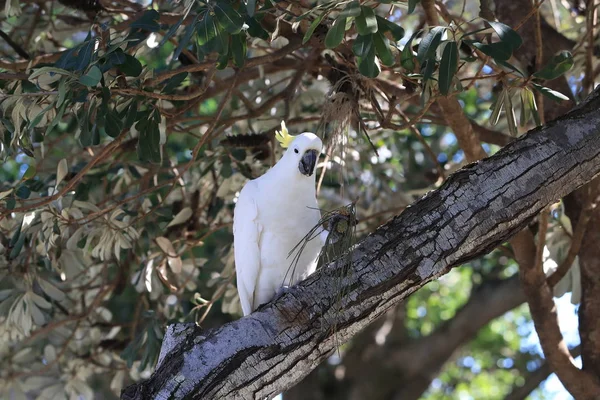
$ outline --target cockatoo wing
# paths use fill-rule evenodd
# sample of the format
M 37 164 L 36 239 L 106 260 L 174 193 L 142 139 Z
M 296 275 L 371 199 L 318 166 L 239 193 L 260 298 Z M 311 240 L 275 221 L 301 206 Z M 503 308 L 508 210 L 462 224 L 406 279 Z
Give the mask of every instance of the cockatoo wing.
M 260 239 L 262 229 L 258 221 L 258 209 L 255 199 L 257 198 L 258 190 L 256 181 L 250 181 L 244 187 L 240 193 L 238 200 L 235 207 L 233 224 L 235 268 L 237 277 L 237 285 L 244 316 L 253 312 L 255 291 L 259 274 L 261 269 L 260 246 Z

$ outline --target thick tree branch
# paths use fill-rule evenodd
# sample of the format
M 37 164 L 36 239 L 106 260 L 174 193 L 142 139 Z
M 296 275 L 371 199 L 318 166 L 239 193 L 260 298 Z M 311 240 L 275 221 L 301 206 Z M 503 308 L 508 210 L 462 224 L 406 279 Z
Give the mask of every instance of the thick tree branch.
M 582 298 L 579 310 L 579 330 L 582 348 L 582 369 L 597 377 L 600 377 L 600 295 L 600 249 L 598 245 L 600 238 L 600 210 L 597 206 L 592 211 L 587 210 L 589 204 L 595 203 L 600 189 L 600 178 L 595 180 L 578 192 L 581 208 L 581 214 L 591 213 L 591 219 L 585 232 L 582 245 L 579 254 L 579 259 L 581 275 L 581 284 Z M 579 226 L 575 226 L 573 230 L 578 231 Z M 582 219 L 580 215 L 578 221 Z
M 533 390 L 535 390 L 552 372 L 547 362 L 544 362 L 539 368 L 531 372 L 527 372 L 525 375 L 525 381 L 523 385 L 514 387 L 512 391 L 503 400 L 525 400 Z M 575 358 L 579 356 L 581 352 L 581 347 L 578 346 L 570 350 L 571 357 Z
M 208 332 L 189 324 L 178 324 L 168 328 L 158 366 L 150 380 L 128 387 L 122 394 L 122 399 L 171 398 L 210 399 L 258 399 L 275 395 L 303 378 L 333 351 L 336 345 L 345 342 L 385 312 L 428 282 L 446 273 L 453 267 L 488 252 L 522 229 L 543 208 L 589 181 L 600 172 L 600 95 L 597 91 L 582 106 L 544 128 L 532 131 L 488 159 L 466 167 L 451 176 L 441 188 L 431 192 L 401 214 L 379 228 L 355 246 L 351 256 L 330 264 L 249 316 Z M 331 287 L 343 287 L 342 296 L 331 291 Z
M 523 287 L 538 336 L 546 359 L 550 366 L 570 393 L 577 399 L 595 399 L 600 391 L 600 383 L 596 377 L 584 371 L 579 370 L 575 365 L 562 336 L 558 323 L 556 309 L 551 288 L 546 281 L 541 265 L 541 249 L 544 243 L 540 241 L 535 262 L 531 260 L 519 261 L 521 278 L 523 282 Z M 517 235 L 527 237 L 521 243 L 533 243 L 533 236 L 529 230 L 524 230 Z M 540 229 L 541 238 L 545 238 L 545 228 Z
M 352 390 L 348 399 L 388 399 L 393 397 L 405 400 L 418 399 L 444 365 L 461 346 L 473 339 L 486 324 L 521 304 L 526 300 L 521 289 L 518 275 L 508 279 L 487 281 L 479 287 L 474 288 L 466 304 L 457 311 L 455 316 L 441 325 L 432 334 L 407 343 L 394 344 L 382 346 L 374 343 L 365 351 L 360 360 L 352 360 L 344 363 L 347 367 L 346 374 L 353 384 L 345 383 Z M 367 369 L 363 368 L 365 364 L 374 365 Z

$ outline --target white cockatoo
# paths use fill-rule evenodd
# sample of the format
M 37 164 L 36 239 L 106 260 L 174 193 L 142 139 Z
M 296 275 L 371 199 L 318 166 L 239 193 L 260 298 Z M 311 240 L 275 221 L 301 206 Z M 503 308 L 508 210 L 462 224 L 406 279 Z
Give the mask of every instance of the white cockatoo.
M 240 193 L 235 207 L 233 224 L 235 265 L 238 291 L 244 316 L 248 315 L 260 305 L 268 302 L 284 287 L 293 285 L 306 277 L 315 271 L 319 255 L 328 233 L 324 230 L 307 241 L 305 245 L 296 247 L 319 222 L 321 217 L 316 198 L 315 179 L 315 169 L 322 147 L 322 141 L 313 133 L 306 132 L 296 136 L 290 136 L 282 121 L 282 130 L 276 133 L 276 138 L 286 150 L 282 158 L 269 170 L 263 175 L 246 183 Z

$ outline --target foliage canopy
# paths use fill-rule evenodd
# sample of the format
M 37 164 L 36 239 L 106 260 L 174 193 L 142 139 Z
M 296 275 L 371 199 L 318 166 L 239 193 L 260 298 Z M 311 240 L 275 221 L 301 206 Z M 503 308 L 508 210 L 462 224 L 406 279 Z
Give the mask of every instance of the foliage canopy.
M 0 397 L 15 398 L 105 398 L 118 395 L 123 385 L 149 376 L 156 362 L 166 323 L 196 320 L 203 328 L 215 327 L 238 317 L 241 312 L 235 287 L 231 227 L 235 197 L 247 179 L 261 175 L 281 154 L 274 134 L 284 119 L 292 134 L 311 130 L 325 139 L 326 147 L 319 169 L 319 198 L 325 211 L 354 203 L 359 220 L 356 235 L 361 237 L 426 193 L 471 159 L 441 101 L 458 100 L 460 116 L 489 155 L 545 120 L 543 106 L 584 95 L 592 85 L 580 76 L 588 66 L 586 19 L 574 11 L 542 4 L 540 13 L 557 21 L 556 29 L 581 45 L 561 49 L 532 64 L 516 57 L 519 50 L 537 38 L 520 35 L 519 28 L 493 19 L 473 2 L 437 2 L 438 24 L 424 24 L 433 17 L 426 1 L 307 1 L 235 0 L 134 2 L 129 0 L 37 2 L 6 0 L 0 28 L 0 144 L 0 336 Z M 319 372 L 324 377 L 316 390 L 340 399 L 352 391 L 386 399 L 373 375 L 368 383 L 342 386 L 347 376 L 356 377 L 358 355 L 371 341 L 394 349 L 413 346 L 447 326 L 486 287 L 515 278 L 519 268 L 509 247 L 504 246 L 420 290 L 376 328 L 347 345 Z M 440 374 L 415 395 L 433 399 L 470 397 L 498 400 L 522 385 L 544 362 L 530 340 L 533 329 L 527 308 L 521 305 L 496 320 L 475 322 L 476 330 L 453 344 L 448 356 L 429 368 Z M 572 226 L 561 204 L 553 208 L 547 236 L 548 270 L 565 259 L 571 243 Z M 573 303 L 580 302 L 574 271 L 556 288 L 558 295 L 574 289 Z M 569 77 L 572 92 L 562 93 L 548 82 Z M 534 12 L 523 16 L 523 24 L 533 18 Z

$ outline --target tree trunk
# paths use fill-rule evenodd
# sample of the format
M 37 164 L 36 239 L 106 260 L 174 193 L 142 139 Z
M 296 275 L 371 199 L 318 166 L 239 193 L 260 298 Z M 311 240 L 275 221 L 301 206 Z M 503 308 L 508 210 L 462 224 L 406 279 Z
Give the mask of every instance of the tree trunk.
M 563 117 L 522 137 L 488 159 L 467 166 L 454 174 L 437 190 L 431 192 L 357 244 L 350 255 L 332 263 L 250 315 L 206 333 L 192 324 L 177 324 L 169 327 L 164 340 L 158 367 L 149 380 L 126 388 L 121 395 L 123 399 L 173 398 L 200 399 L 262 399 L 279 393 L 302 379 L 336 348 L 426 283 L 446 273 L 453 267 L 490 251 L 519 231 L 542 209 L 589 181 L 600 172 L 600 92 L 596 90 L 584 104 Z M 331 288 L 343 287 L 341 295 Z

